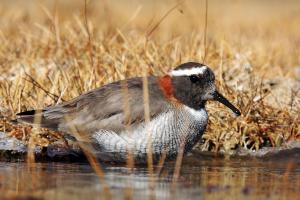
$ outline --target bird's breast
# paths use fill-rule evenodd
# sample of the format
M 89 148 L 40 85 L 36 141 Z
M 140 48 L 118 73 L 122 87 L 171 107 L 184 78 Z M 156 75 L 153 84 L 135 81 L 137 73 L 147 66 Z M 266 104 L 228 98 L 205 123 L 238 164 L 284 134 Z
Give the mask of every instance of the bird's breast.
M 101 148 L 100 149 L 107 157 L 107 152 L 113 152 L 113 155 L 119 157 L 116 159 L 126 159 L 128 150 L 130 149 L 137 159 L 143 160 L 149 150 L 149 143 L 151 143 L 151 151 L 154 155 L 161 155 L 163 151 L 169 158 L 177 155 L 178 151 L 181 147 L 185 149 L 191 149 L 201 137 L 206 126 L 208 118 L 207 113 L 205 109 L 195 110 L 186 106 L 182 106 L 181 108 L 175 108 L 167 110 L 151 120 L 149 123 L 141 123 L 119 133 L 117 133 L 107 130 L 99 130 L 93 137 Z

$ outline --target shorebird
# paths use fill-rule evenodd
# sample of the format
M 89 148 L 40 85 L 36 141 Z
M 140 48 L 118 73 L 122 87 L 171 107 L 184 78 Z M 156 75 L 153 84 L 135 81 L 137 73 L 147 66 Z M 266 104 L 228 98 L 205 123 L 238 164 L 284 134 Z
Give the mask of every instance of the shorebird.
M 208 116 L 205 105 L 208 100 L 216 100 L 223 104 L 232 110 L 234 114 L 238 116 L 242 113 L 217 91 L 215 84 L 215 77 L 213 71 L 206 65 L 194 62 L 190 62 L 179 65 L 164 76 L 148 76 L 148 92 L 149 120 L 145 116 L 145 104 L 143 90 L 143 77 L 136 77 L 107 84 L 101 87 L 87 92 L 71 100 L 58 105 L 47 107 L 41 110 L 35 110 L 27 111 L 17 114 L 17 121 L 33 124 L 38 123 L 40 126 L 64 133 L 71 134 L 75 130 L 81 133 L 90 141 L 94 148 L 94 152 L 100 160 L 116 162 L 127 162 L 129 151 L 137 163 L 147 163 L 147 154 L 151 153 L 154 162 L 157 162 L 163 154 L 170 160 L 176 158 L 180 150 L 185 153 L 189 152 L 201 138 L 206 128 L 208 121 Z M 85 140 L 81 138 L 76 138 L 78 141 Z

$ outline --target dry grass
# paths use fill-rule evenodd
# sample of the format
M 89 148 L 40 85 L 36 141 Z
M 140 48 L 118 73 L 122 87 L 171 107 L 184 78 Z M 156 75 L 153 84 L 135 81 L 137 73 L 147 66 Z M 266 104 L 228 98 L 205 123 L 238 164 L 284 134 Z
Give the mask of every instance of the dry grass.
M 286 91 L 278 95 L 273 93 L 273 86 L 267 83 L 276 77 L 296 82 L 295 68 L 300 65 L 300 11 L 300 5 L 297 0 L 283 3 L 279 1 L 222 1 L 222 5 L 217 1 L 209 1 L 206 35 L 204 34 L 206 25 L 205 1 L 130 1 L 89 1 L 86 8 L 83 1 L 33 1 L 19 2 L 3 1 L 0 6 L 0 103 L 1 115 L 6 119 L 13 119 L 16 113 L 26 110 L 43 107 L 70 99 L 91 89 L 116 80 L 142 75 L 145 70 L 150 75 L 162 75 L 175 66 L 186 61 L 204 62 L 214 69 L 219 83 L 219 90 L 242 110 L 243 116 L 234 119 L 229 111 L 216 103 L 209 104 L 210 124 L 201 147 L 205 150 L 230 152 L 240 147 L 251 149 L 258 149 L 264 146 L 280 146 L 286 141 L 300 138 L 299 95 L 295 92 Z M 24 129 L 19 126 L 6 130 L 22 140 L 28 140 L 31 130 L 17 132 Z M 287 99 L 286 105 L 278 104 L 276 98 Z M 8 125 L 3 120 L 2 131 Z M 49 141 L 44 141 L 37 144 L 48 145 Z

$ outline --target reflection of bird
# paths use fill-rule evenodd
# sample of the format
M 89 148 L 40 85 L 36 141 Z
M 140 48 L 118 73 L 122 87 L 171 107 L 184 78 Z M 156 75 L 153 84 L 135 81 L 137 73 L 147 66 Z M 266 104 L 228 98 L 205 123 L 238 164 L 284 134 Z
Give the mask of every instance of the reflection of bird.
M 141 163 L 145 163 L 147 159 L 147 152 L 152 151 L 154 161 L 158 161 L 162 154 L 166 152 L 166 158 L 169 159 L 176 157 L 180 148 L 187 152 L 199 141 L 206 127 L 208 121 L 208 117 L 205 107 L 206 100 L 216 100 L 222 103 L 231 109 L 236 115 L 240 115 L 240 111 L 236 108 L 217 91 L 214 83 L 215 77 L 211 69 L 204 65 L 198 63 L 190 62 L 179 65 L 167 75 L 160 77 L 152 76 L 148 77 L 149 98 L 149 123 L 145 118 L 145 109 L 143 90 L 143 78 L 138 77 L 112 83 L 88 92 L 62 104 L 48 107 L 40 111 L 27 111 L 18 114 L 18 121 L 35 124 L 35 121 L 40 121 L 40 126 L 67 133 L 71 133 L 76 130 L 89 138 L 95 148 L 97 156 L 102 160 L 120 162 L 126 162 L 129 148 L 131 150 L 136 162 Z M 76 138 L 80 141 L 83 138 Z

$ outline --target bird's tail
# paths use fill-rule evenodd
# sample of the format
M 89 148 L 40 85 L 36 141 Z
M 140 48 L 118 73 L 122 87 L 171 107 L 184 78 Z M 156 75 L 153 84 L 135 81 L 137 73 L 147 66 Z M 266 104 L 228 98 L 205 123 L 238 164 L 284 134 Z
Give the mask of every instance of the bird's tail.
M 53 119 L 53 120 L 46 118 L 44 115 L 45 110 L 30 110 L 28 111 L 22 112 L 17 114 L 17 116 L 16 120 L 18 123 L 22 123 L 34 125 L 37 125 L 41 127 L 56 130 L 58 126 L 58 124 L 57 120 Z

